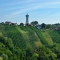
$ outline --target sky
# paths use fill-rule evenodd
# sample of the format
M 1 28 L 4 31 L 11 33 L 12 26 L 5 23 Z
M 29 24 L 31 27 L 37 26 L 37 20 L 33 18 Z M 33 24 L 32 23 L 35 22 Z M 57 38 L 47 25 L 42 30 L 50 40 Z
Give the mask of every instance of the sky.
M 0 22 L 3 22 L 8 21 L 20 24 L 21 23 L 26 23 L 26 19 L 25 15 L 28 14 L 29 16 L 29 23 L 31 23 L 33 21 L 38 21 L 39 24 L 43 23 L 47 24 L 51 24 L 60 23 L 60 0 L 0 0 Z

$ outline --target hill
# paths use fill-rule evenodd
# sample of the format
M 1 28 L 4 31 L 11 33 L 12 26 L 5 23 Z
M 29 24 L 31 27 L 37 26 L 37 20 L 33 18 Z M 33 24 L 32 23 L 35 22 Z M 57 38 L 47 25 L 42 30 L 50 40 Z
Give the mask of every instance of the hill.
M 0 24 L 0 49 L 1 47 L 0 52 L 1 59 L 4 58 L 4 55 L 7 59 L 8 60 L 10 59 L 11 60 L 15 59 L 13 60 L 60 60 L 60 56 L 59 58 L 60 54 L 60 31 L 56 31 L 51 29 L 40 30 L 32 26 L 22 26 L 10 25 Z

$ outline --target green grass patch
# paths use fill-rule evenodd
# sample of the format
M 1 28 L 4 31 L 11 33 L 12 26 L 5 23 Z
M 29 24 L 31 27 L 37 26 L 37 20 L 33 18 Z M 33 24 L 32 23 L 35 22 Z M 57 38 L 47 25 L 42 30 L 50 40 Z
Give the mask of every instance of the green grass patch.
M 42 33 L 44 38 L 45 38 L 48 45 L 53 45 L 53 42 L 50 36 L 47 31 L 43 32 Z
M 1 58 L 0 56 L 0 60 L 3 60 L 2 56 Z
M 60 36 L 57 31 L 53 30 L 48 30 L 49 35 L 50 35 L 52 40 L 56 43 L 60 43 Z

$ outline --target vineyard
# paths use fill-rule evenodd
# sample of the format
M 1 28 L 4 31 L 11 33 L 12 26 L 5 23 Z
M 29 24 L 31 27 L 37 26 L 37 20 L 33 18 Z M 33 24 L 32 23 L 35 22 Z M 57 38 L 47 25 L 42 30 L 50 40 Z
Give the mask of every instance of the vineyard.
M 11 57 L 12 54 L 13 56 L 14 54 L 14 58 L 12 58 L 10 59 L 14 59 L 16 60 L 17 57 L 17 59 L 20 60 L 18 59 L 25 60 L 40 60 L 38 59 L 45 60 L 43 59 L 48 60 L 59 60 L 60 59 L 59 55 L 60 57 L 60 31 L 56 31 L 51 29 L 52 30 L 48 29 L 42 30 L 43 29 L 40 30 L 35 27 L 31 26 L 23 26 L 9 25 L 0 24 L 0 47 L 2 47 L 3 45 L 3 47 L 0 51 L 0 57 L 1 55 L 2 53 L 3 55 L 3 53 L 7 55 L 8 55 L 8 59 L 9 57 L 9 53 L 10 53 L 10 57 Z M 1 56 L 0 59 L 2 59 L 2 58 Z M 7 47 L 7 51 L 6 49 Z M 15 56 L 16 56 L 16 57 L 15 59 Z
M 56 32 L 58 31 L 53 30 L 49 30 L 48 32 L 50 35 L 53 41 L 57 43 L 60 43 L 60 35 Z

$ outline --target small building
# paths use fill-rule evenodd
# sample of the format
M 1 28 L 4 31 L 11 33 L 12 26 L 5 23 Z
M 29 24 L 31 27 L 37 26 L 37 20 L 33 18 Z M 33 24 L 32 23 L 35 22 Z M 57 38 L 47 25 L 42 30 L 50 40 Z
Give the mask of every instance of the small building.
M 41 29 L 41 25 L 38 24 L 34 26 L 38 29 Z
M 19 25 L 17 23 L 13 23 L 8 21 L 6 21 L 5 24 L 10 25 Z
M 11 25 L 12 23 L 8 21 L 6 21 L 5 24 Z

